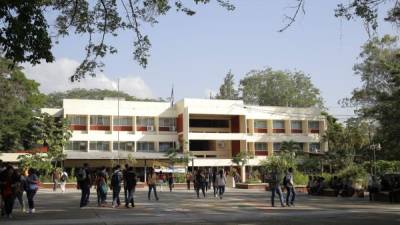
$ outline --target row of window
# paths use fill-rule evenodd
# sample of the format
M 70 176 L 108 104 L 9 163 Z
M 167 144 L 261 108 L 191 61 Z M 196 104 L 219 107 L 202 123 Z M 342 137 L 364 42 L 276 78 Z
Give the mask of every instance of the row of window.
M 265 120 L 254 120 L 254 128 L 257 128 L 264 129 L 268 128 L 267 121 Z M 273 128 L 281 129 L 285 129 L 285 121 L 283 120 L 273 120 Z M 302 129 L 302 121 L 300 120 L 292 120 L 291 123 L 291 128 L 294 129 Z M 308 121 L 308 127 L 311 129 L 319 129 L 319 121 Z
M 88 151 L 88 141 L 70 141 L 65 145 L 65 150 L 78 151 Z M 89 150 L 104 151 L 110 151 L 110 142 L 104 141 L 89 141 Z M 118 151 L 116 150 L 125 151 L 134 151 L 135 142 L 113 142 L 112 144 L 113 150 Z M 136 151 L 149 152 L 155 152 L 155 142 L 137 142 L 137 147 Z M 159 151 L 164 152 L 170 149 L 175 148 L 175 142 L 159 142 Z
M 109 116 L 99 116 L 92 115 L 90 118 L 90 130 L 110 130 L 110 125 L 111 125 Z M 132 117 L 123 116 L 119 117 L 114 117 L 113 122 L 114 130 L 118 130 L 127 131 L 132 130 L 133 126 L 133 121 Z M 73 130 L 87 130 L 87 117 L 85 116 L 68 115 L 67 117 Z M 155 121 L 154 117 L 137 117 L 136 126 L 137 126 L 137 130 L 142 131 L 154 131 L 154 127 Z M 176 131 L 176 118 L 159 118 L 159 131 Z
M 267 151 L 268 149 L 268 144 L 264 142 L 255 142 L 255 151 Z M 309 152 L 319 152 L 320 150 L 320 143 L 309 143 Z M 273 151 L 280 151 L 282 147 L 282 144 L 278 142 L 274 142 L 276 143 L 273 143 Z M 304 147 L 304 143 L 296 143 L 297 147 L 298 147 L 299 151 L 303 151 Z

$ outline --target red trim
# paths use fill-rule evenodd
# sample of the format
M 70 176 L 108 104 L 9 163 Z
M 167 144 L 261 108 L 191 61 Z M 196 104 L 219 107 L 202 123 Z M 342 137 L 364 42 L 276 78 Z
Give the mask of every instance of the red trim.
M 239 116 L 233 116 L 231 120 L 231 132 L 234 133 L 239 133 L 240 131 L 240 123 Z
M 70 125 L 70 129 L 73 130 L 87 130 L 87 126 L 85 125 Z
M 262 150 L 263 151 L 257 151 L 256 149 L 255 154 L 257 156 L 267 156 L 268 155 L 268 151 L 264 150 L 266 151 Z
M 268 133 L 268 129 L 266 128 L 254 128 L 254 132 L 257 133 Z
M 113 130 L 116 131 L 132 131 L 133 129 L 133 127 L 131 126 L 113 126 Z
M 318 129 L 310 129 L 310 133 L 318 133 L 321 131 Z
M 135 130 L 140 131 L 147 131 L 147 127 L 145 126 L 137 126 L 137 129 Z
M 183 132 L 183 114 L 179 114 L 176 120 L 177 130 L 178 133 Z
M 41 146 L 43 147 L 32 148 L 34 149 L 22 150 L 16 150 L 16 153 L 47 153 L 48 151 L 48 147 L 46 146 Z
M 302 129 L 291 129 L 291 133 L 302 133 Z
M 232 157 L 235 157 L 240 151 L 240 141 L 236 140 L 232 141 L 231 140 L 232 151 L 231 149 L 232 153 Z
M 169 132 L 167 131 L 173 132 L 172 128 L 171 130 L 170 127 L 161 127 L 160 125 L 159 130 L 160 131 L 165 131 Z
M 273 129 L 273 133 L 285 133 L 285 129 Z
M 108 131 L 110 130 L 110 126 L 108 125 L 90 125 L 90 130 L 103 130 Z

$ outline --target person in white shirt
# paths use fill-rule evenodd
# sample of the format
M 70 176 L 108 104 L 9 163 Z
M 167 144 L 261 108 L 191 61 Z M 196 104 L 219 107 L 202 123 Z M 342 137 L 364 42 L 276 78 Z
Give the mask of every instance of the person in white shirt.
M 220 170 L 217 176 L 216 177 L 216 181 L 218 188 L 219 192 L 219 196 L 221 200 L 225 191 L 226 180 L 226 176 L 224 174 L 223 170 Z
M 61 173 L 60 180 L 60 185 L 62 193 L 64 193 L 66 189 L 66 183 L 68 179 L 68 174 L 65 170 Z

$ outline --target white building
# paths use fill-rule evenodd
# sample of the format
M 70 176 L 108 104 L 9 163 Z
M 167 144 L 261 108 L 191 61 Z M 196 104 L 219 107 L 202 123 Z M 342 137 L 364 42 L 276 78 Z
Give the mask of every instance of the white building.
M 116 99 L 94 100 L 68 99 L 63 100 L 63 109 L 43 109 L 43 111 L 55 116 L 61 116 L 67 118 L 70 122 L 73 135 L 65 149 L 66 156 L 65 167 L 81 166 L 84 162 L 88 162 L 95 167 L 131 157 L 136 159 L 137 166 L 142 167 L 166 160 L 165 151 L 171 148 L 177 148 L 183 153 L 190 153 L 194 158 L 192 162 L 195 167 L 232 166 L 231 158 L 241 151 L 246 151 L 255 157 L 249 161 L 249 165 L 257 165 L 259 161 L 280 151 L 280 144 L 285 141 L 296 141 L 306 153 L 322 153 L 328 150 L 327 144 L 322 142 L 322 135 L 326 129 L 326 119 L 317 108 L 299 108 L 260 106 L 245 105 L 242 100 L 224 100 L 190 99 L 186 98 L 177 102 L 172 107 L 170 103 L 162 102 L 120 101 Z

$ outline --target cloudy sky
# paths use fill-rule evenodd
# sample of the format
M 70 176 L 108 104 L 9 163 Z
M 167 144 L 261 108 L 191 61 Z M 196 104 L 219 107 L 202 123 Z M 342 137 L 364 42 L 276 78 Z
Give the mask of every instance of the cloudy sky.
M 216 92 L 226 73 L 230 70 L 235 74 L 236 84 L 249 70 L 271 67 L 275 69 L 301 70 L 310 75 L 314 84 L 320 89 L 330 112 L 339 117 L 347 117 L 353 110 L 340 108 L 336 101 L 350 95 L 352 89 L 360 85 L 359 78 L 353 74 L 352 68 L 360 51 L 360 46 L 369 39 L 360 21 L 344 21 L 334 17 L 334 10 L 338 3 L 344 1 L 334 0 L 327 1 L 315 0 L 306 0 L 306 14 L 300 16 L 290 29 L 282 33 L 276 32 L 285 24 L 284 15 L 291 12 L 288 6 L 293 5 L 294 0 L 274 1 L 234 1 L 237 10 L 230 12 L 212 3 L 205 6 L 197 7 L 197 15 L 190 17 L 172 11 L 166 16 L 159 19 L 159 23 L 152 27 L 144 27 L 152 42 L 151 55 L 148 67 L 144 70 L 132 59 L 132 40 L 133 34 L 128 32 L 122 33 L 117 37 L 108 37 L 108 41 L 118 48 L 118 54 L 107 56 L 104 61 L 106 65 L 104 73 L 99 73 L 95 78 L 89 77 L 78 83 L 72 83 L 67 80 L 84 56 L 85 36 L 71 36 L 62 40 L 54 48 L 56 62 L 49 64 L 41 64 L 34 67 L 25 64 L 25 71 L 28 77 L 33 78 L 41 83 L 41 90 L 47 93 L 54 91 L 62 91 L 76 87 L 87 88 L 99 88 L 116 89 L 116 79 L 121 79 L 121 90 L 138 97 L 165 98 L 171 94 L 171 85 L 174 85 L 175 100 L 185 97 L 206 98 Z M 390 24 L 382 23 L 377 34 L 398 34 Z

